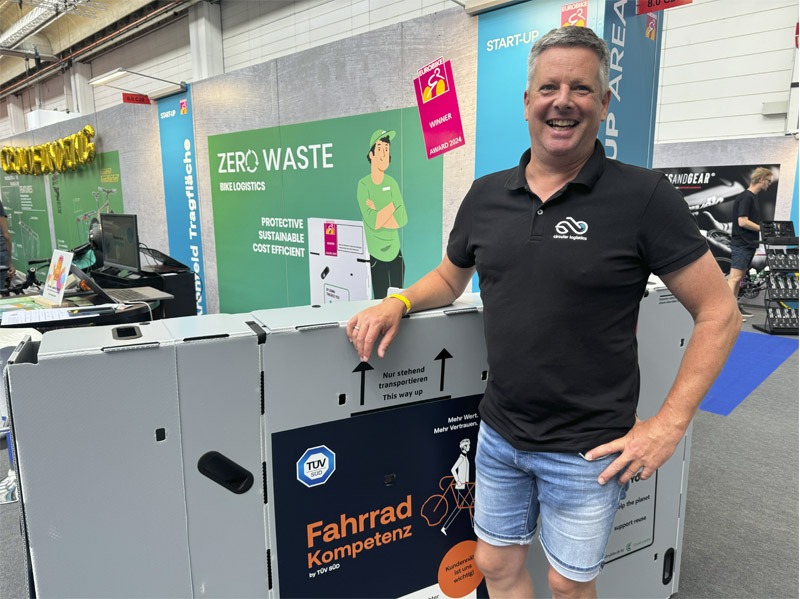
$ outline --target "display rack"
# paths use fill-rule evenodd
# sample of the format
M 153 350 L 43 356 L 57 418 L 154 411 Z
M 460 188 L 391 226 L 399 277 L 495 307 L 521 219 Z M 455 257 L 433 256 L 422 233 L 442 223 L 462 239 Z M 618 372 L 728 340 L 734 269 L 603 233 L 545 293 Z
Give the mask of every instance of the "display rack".
M 771 334 L 798 335 L 798 310 L 796 304 L 798 300 L 798 238 L 795 233 L 793 221 L 764 221 L 761 226 L 761 239 L 766 251 L 767 263 L 770 272 L 767 278 L 767 286 L 764 299 L 766 316 L 764 325 L 752 325 L 755 329 Z M 794 302 L 794 307 L 788 306 L 786 302 Z

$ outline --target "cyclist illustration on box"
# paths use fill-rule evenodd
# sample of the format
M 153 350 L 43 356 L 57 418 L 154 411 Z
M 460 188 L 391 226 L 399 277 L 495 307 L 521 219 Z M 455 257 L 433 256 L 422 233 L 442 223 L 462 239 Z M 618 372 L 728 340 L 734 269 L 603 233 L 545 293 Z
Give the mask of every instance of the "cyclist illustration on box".
M 460 453 L 451 469 L 452 476 L 445 476 L 439 482 L 439 487 L 442 492 L 430 496 L 421 507 L 421 514 L 431 527 L 436 526 L 447 516 L 445 521 L 441 528 L 441 532 L 446 535 L 448 529 L 461 511 L 465 509 L 469 511 L 471 526 L 474 512 L 474 481 L 470 481 L 470 462 L 468 456 L 472 443 L 468 437 L 460 441 L 459 445 Z M 454 509 L 450 511 L 447 497 L 449 493 L 454 501 Z
M 401 248 L 399 229 L 407 224 L 408 218 L 398 182 L 386 172 L 391 160 L 391 142 L 397 132 L 378 129 L 372 134 L 367 159 L 371 166 L 370 173 L 359 181 L 357 189 L 357 198 L 364 224 L 365 235 L 370 256 L 371 275 L 374 299 L 386 298 L 388 287 L 403 288 L 404 264 Z

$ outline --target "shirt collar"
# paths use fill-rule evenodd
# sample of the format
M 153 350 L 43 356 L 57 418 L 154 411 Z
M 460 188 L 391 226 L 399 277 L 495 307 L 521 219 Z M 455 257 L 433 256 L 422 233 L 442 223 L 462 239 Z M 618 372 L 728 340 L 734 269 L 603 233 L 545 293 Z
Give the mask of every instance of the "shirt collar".
M 593 153 L 584 165 L 578 174 L 568 185 L 581 185 L 589 189 L 591 189 L 602 174 L 604 170 L 606 156 L 602 145 L 599 140 L 595 140 L 595 145 Z M 527 182 L 525 174 L 525 170 L 531 159 L 531 151 L 529 147 L 522 155 L 517 168 L 512 169 L 506 182 L 505 187 L 510 190 L 517 190 L 526 188 Z

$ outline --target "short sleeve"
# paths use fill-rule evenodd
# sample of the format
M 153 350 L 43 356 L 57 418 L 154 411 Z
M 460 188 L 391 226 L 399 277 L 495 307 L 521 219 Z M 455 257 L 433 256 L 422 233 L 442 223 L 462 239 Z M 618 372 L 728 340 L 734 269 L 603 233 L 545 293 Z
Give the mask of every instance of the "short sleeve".
M 462 268 L 472 268 L 475 264 L 475 259 L 474 250 L 470 242 L 471 226 L 472 222 L 471 209 L 472 202 L 470 198 L 474 192 L 475 185 L 474 182 L 472 187 L 463 200 L 458 210 L 449 238 L 447 248 L 447 255 L 450 261 L 456 266 Z
M 639 251 L 643 259 L 653 273 L 660 276 L 677 270 L 697 260 L 708 251 L 708 246 L 684 198 L 662 174 L 643 214 L 638 240 Z
M 752 207 L 752 203 L 753 197 L 748 193 L 744 193 L 736 204 L 737 212 L 735 216 L 737 217 L 749 217 Z

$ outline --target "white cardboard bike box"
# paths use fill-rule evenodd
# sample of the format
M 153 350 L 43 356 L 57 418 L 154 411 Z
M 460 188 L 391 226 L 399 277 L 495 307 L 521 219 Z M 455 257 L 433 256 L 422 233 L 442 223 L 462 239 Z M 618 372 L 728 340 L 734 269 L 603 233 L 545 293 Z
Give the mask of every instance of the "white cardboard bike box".
M 44 334 L 41 343 L 23 343 L 14 351 L 6 374 L 29 559 L 37 596 L 144 596 L 262 595 L 267 579 L 265 512 L 261 485 L 260 374 L 258 336 L 242 317 L 215 315 L 158 321 L 147 324 L 58 330 Z M 240 474 L 224 481 L 234 492 L 200 472 L 225 471 L 224 458 L 240 465 Z
M 487 375 L 480 297 L 467 295 L 448 308 L 413 314 L 406 318 L 386 358 L 360 363 L 343 330 L 348 319 L 370 301 L 163 320 L 146 325 L 61 330 L 45 334 L 41 342 L 24 342 L 13 352 L 5 375 L 19 469 L 24 526 L 37 596 L 274 596 L 278 597 L 471 596 L 486 594 L 471 556 L 472 487 L 454 488 L 451 470 L 462 457 L 461 441 L 471 440 L 466 456 L 472 469 L 478 428 L 477 408 Z M 598 591 L 607 597 L 667 597 L 677 591 L 690 438 L 688 433 L 679 450 L 652 480 L 635 482 L 618 513 Z M 692 324 L 686 312 L 664 288 L 651 288 L 641 304 L 638 330 L 642 383 L 639 416 L 645 419 L 658 409 L 676 372 Z M 546 595 L 546 566 L 536 541 L 532 544 L 531 568 L 540 595 Z

